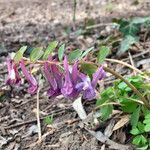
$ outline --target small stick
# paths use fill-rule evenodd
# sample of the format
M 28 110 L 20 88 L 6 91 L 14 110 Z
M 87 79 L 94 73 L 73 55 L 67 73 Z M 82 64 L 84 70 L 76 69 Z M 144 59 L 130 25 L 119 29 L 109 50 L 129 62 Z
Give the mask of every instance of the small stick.
M 40 114 L 39 110 L 40 112 L 39 103 L 39 96 L 40 88 L 38 88 L 37 95 L 37 115 L 36 113 L 37 117 L 37 125 L 39 130 L 38 131 L 39 140 L 40 142 L 42 138 L 41 129 L 40 118 Z
M 128 52 L 130 61 L 132 66 L 135 68 L 135 66 L 130 52 Z M 135 76 L 136 74 L 135 70 L 134 69 L 133 72 Z

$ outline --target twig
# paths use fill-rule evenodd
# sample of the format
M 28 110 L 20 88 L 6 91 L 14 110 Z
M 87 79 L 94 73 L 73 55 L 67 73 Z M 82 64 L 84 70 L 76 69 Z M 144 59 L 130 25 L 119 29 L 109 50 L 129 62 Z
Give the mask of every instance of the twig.
M 140 53 L 133 55 L 132 58 L 136 58 L 140 56 L 145 54 L 150 53 L 150 49 L 146 50 L 144 52 L 144 50 Z M 126 59 L 122 59 L 122 61 L 128 61 L 130 59 L 128 58 L 124 58 Z
M 143 72 L 131 65 L 125 62 L 119 60 L 113 59 L 104 59 L 107 61 L 118 63 L 130 68 L 131 69 L 134 71 L 139 72 L 137 73 L 143 74 Z M 142 77 L 148 80 L 150 80 L 148 77 L 144 76 Z
M 41 129 L 40 116 L 39 100 L 39 96 L 40 88 L 38 88 L 37 93 L 37 115 L 36 113 L 37 117 L 37 121 L 38 131 L 39 140 L 40 142 L 42 138 Z
M 115 24 L 111 23 L 99 23 L 101 24 L 96 24 L 89 26 L 86 27 L 85 30 L 88 30 L 97 28 L 105 26 L 113 26 Z
M 135 68 L 135 66 L 133 60 L 133 59 L 130 52 L 128 52 L 130 61 L 132 66 Z M 134 69 L 133 72 L 135 76 L 136 74 L 135 70 Z
M 139 73 L 142 74 L 142 71 L 141 71 L 133 66 L 125 62 L 119 60 L 113 59 L 105 59 L 106 61 L 118 63 L 128 67 L 132 69 L 133 70 L 134 70 Z

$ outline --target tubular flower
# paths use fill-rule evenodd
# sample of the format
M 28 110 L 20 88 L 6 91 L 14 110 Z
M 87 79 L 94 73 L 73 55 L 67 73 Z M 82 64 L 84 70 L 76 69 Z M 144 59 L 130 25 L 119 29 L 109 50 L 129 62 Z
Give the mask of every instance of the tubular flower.
M 38 88 L 38 84 L 36 80 L 32 74 L 27 70 L 25 64 L 23 60 L 20 61 L 20 66 L 24 75 L 26 79 L 29 83 L 28 93 L 33 94 L 35 94 Z
M 60 95 L 61 93 L 61 87 L 62 77 L 60 72 L 59 71 L 59 70 L 56 65 L 51 65 L 51 68 L 48 63 L 47 61 L 44 65 L 44 72 L 47 79 L 49 83 L 50 87 L 48 91 L 49 92 L 47 92 L 50 97 L 54 97 Z
M 64 74 L 65 78 L 64 84 L 61 90 L 62 94 L 67 97 L 69 95 L 73 92 L 73 84 L 71 80 L 69 69 L 69 66 L 67 56 L 65 56 L 64 60 L 64 64 L 65 76 Z
M 79 94 L 81 92 L 76 89 L 76 84 L 77 84 L 79 80 L 78 73 L 79 73 L 78 68 L 78 64 L 76 61 L 75 64 L 73 66 L 69 66 L 67 57 L 65 55 L 64 61 L 64 65 L 65 75 L 64 75 L 65 77 L 63 86 L 61 90 L 61 91 L 64 96 L 65 97 L 71 99 L 73 99 L 76 98 Z
M 12 59 L 8 58 L 7 57 L 7 61 L 6 64 L 7 62 L 8 76 L 6 81 L 6 85 L 7 84 L 11 85 L 20 84 L 21 80 L 21 78 L 20 78 L 18 70 L 16 65 Z
M 79 74 L 81 81 L 82 82 L 79 82 L 76 86 L 76 87 L 80 92 L 81 90 L 83 94 L 83 98 L 89 100 L 91 100 L 96 97 L 96 93 L 95 89 L 98 81 L 99 80 L 103 79 L 105 76 L 105 72 L 101 66 L 93 75 L 92 82 L 91 79 L 89 77 L 82 73 L 80 73 L 80 76 Z

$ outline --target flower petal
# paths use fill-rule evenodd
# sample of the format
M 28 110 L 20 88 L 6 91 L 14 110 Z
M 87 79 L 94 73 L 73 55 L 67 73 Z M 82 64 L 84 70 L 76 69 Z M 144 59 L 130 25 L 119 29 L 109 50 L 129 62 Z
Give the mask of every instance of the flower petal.
M 65 76 L 65 81 L 63 86 L 61 90 L 62 94 L 65 96 L 70 95 L 73 91 L 73 86 L 70 76 L 69 68 L 67 56 L 65 56 L 64 61 Z
M 24 75 L 29 83 L 30 84 L 28 90 L 29 93 L 31 94 L 35 94 L 38 88 L 38 84 L 36 80 L 32 74 L 27 70 L 25 64 L 23 60 L 20 61 L 20 66 Z
M 98 68 L 98 70 L 93 74 L 92 85 L 94 88 L 95 88 L 98 81 L 98 80 L 102 80 L 106 75 L 105 70 L 104 72 L 103 67 L 102 67 Z
M 21 80 L 21 78 L 20 78 L 18 70 L 16 65 L 12 59 L 8 58 L 7 59 L 7 63 L 6 61 L 7 65 L 8 73 L 8 77 L 6 81 L 6 84 L 12 85 L 16 84 L 20 84 Z

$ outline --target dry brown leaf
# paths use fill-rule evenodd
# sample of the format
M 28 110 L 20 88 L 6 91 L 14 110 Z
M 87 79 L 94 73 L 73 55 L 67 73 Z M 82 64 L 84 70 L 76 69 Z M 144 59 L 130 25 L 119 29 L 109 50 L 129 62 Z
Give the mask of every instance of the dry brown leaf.
M 120 120 L 116 123 L 113 129 L 113 131 L 115 131 L 122 127 L 129 122 L 129 116 L 131 115 L 125 115 L 123 116 L 122 116 Z

